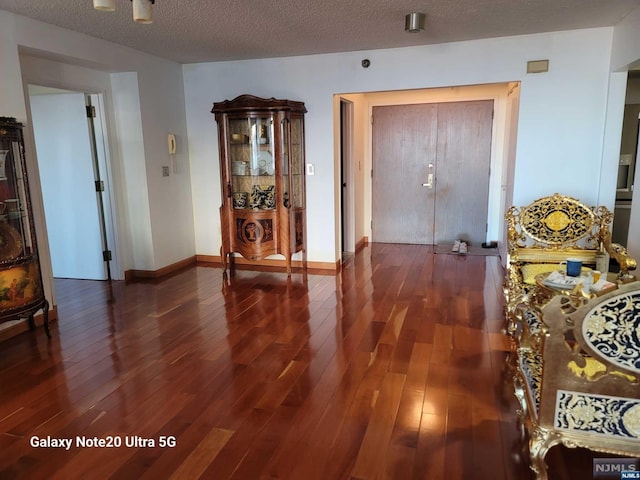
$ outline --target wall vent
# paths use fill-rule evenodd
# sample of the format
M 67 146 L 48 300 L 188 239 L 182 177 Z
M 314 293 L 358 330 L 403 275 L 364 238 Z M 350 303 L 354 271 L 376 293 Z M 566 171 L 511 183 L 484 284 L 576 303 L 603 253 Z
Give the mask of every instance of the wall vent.
M 541 73 L 548 72 L 549 68 L 549 59 L 543 60 L 533 60 L 527 62 L 527 73 Z

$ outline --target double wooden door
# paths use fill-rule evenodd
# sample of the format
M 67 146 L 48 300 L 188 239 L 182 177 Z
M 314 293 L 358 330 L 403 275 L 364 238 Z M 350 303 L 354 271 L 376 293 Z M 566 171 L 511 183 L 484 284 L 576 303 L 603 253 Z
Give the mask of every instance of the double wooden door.
M 493 100 L 373 107 L 373 122 L 372 238 L 374 242 L 420 244 L 439 244 L 461 238 L 475 244 L 482 243 L 486 238 L 493 111 Z

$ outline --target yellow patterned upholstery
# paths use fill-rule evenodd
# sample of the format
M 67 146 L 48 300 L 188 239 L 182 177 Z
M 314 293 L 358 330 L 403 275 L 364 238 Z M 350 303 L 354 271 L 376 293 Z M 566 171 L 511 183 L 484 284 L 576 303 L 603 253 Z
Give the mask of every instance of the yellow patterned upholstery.
M 535 277 L 540 274 L 549 273 L 553 271 L 558 269 L 558 264 L 552 264 L 542 263 L 540 264 L 532 263 L 530 264 L 523 265 L 521 270 L 522 274 L 522 280 L 525 284 L 530 285 L 535 285 Z

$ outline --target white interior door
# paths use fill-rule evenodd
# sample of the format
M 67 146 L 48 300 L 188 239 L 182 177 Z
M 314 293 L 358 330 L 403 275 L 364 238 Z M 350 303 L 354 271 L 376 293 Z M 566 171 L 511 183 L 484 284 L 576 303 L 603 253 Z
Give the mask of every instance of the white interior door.
M 54 277 L 102 280 L 108 278 L 103 255 L 104 249 L 95 186 L 94 166 L 85 105 L 85 95 L 81 93 L 66 93 L 62 94 L 30 95 L 30 103 L 49 243 Z

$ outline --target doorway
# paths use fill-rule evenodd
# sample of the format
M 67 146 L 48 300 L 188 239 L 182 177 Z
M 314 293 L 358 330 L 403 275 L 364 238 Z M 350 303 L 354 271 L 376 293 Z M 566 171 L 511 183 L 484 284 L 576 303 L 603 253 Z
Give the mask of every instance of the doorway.
M 461 239 L 476 245 L 486 242 L 493 116 L 493 100 L 471 101 L 382 106 L 373 108 L 372 187 L 372 237 L 374 242 L 421 244 L 439 244 Z
M 107 151 L 102 96 L 29 85 L 29 95 L 31 115 L 44 207 L 54 277 L 97 280 L 110 280 L 113 234 L 109 203 L 103 196 L 110 194 L 106 173 Z
M 340 166 L 341 204 L 341 249 L 343 262 L 352 257 L 355 252 L 354 207 L 355 188 L 353 162 L 353 104 L 341 98 L 340 103 Z
M 631 214 L 634 192 L 635 171 L 637 166 L 640 125 L 640 71 L 630 70 L 628 74 L 622 129 L 616 190 L 616 194 L 612 235 L 612 242 L 627 246 L 629 242 L 629 228 L 631 221 Z

